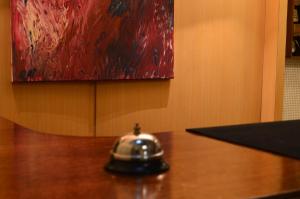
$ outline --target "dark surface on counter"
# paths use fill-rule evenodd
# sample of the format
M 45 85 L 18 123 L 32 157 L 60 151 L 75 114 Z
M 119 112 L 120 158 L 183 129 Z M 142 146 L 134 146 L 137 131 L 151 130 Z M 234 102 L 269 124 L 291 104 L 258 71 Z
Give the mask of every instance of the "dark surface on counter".
M 250 124 L 228 126 L 218 127 L 205 128 L 187 129 L 187 131 L 195 134 L 212 138 L 236 144 L 253 148 L 265 151 L 279 155 L 286 156 L 291 158 L 300 159 L 300 120 L 295 120 L 293 121 L 284 121 L 264 123 Z

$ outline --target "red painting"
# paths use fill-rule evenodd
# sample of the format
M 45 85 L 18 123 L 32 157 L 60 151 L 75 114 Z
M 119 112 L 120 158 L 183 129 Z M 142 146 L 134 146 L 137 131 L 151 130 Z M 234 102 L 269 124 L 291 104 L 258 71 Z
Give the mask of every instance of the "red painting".
M 174 49 L 173 44 L 174 20 L 174 0 L 11 0 L 12 12 L 12 58 L 13 64 L 12 77 L 14 82 L 57 81 L 80 80 L 114 80 L 137 79 L 166 79 L 173 78 Z

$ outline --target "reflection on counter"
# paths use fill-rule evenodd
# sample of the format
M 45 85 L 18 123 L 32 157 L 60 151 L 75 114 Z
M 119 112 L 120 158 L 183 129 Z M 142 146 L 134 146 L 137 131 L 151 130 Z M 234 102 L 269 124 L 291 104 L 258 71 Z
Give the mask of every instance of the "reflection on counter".
M 149 182 L 150 178 L 144 177 L 136 177 L 132 176 L 132 178 L 135 178 L 135 181 L 130 181 L 128 180 L 128 176 L 112 176 L 113 186 L 116 190 L 113 192 L 117 194 L 119 193 L 123 193 L 120 195 L 116 195 L 115 198 L 122 198 L 143 199 L 152 199 L 161 198 L 166 195 L 169 195 L 165 193 L 169 191 L 169 190 L 163 187 L 163 183 L 162 183 L 165 179 L 165 174 L 160 174 L 162 175 L 157 175 L 157 177 L 155 178 L 151 178 L 151 181 Z M 131 186 L 127 185 L 131 184 Z

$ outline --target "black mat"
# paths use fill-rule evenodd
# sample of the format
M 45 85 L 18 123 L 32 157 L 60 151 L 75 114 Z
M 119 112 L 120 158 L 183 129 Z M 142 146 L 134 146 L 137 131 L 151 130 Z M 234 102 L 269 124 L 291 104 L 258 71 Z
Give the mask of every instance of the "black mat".
M 300 120 L 293 121 L 288 121 L 265 123 L 252 124 L 229 126 L 207 128 L 203 128 L 187 129 L 188 132 L 195 134 L 212 138 L 236 144 L 253 148 L 273 153 L 279 155 L 285 156 L 297 159 L 300 159 Z

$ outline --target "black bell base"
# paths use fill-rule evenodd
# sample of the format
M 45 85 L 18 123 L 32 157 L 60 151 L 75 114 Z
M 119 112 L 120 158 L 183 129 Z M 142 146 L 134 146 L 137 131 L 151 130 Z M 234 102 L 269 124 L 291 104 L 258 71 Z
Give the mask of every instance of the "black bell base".
M 165 161 L 160 159 L 147 161 L 125 161 L 113 159 L 111 159 L 105 167 L 106 170 L 110 172 L 121 174 L 132 175 L 146 175 L 157 174 L 165 172 L 169 170 L 169 166 Z

